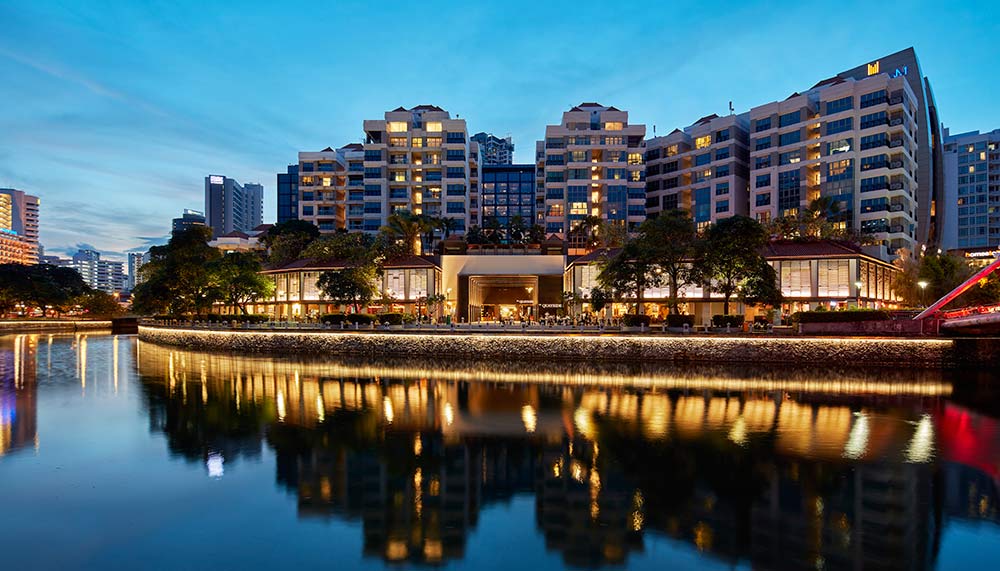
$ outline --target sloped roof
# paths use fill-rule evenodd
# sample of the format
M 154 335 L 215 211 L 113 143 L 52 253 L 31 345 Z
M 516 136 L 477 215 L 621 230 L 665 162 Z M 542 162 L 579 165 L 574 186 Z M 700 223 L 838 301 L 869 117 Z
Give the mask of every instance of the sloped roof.
M 279 273 L 298 270 L 305 270 L 322 271 L 343 269 L 350 266 L 349 261 L 338 259 L 329 259 L 305 258 L 284 264 L 265 268 L 261 273 Z M 386 262 L 383 267 L 390 268 L 440 268 L 429 256 L 405 255 Z
M 247 239 L 251 237 L 247 234 L 240 231 L 234 231 L 236 230 L 220 235 L 219 238 L 228 238 L 226 237 L 239 238 Z
M 328 146 L 320 151 L 321 152 L 335 152 L 335 150 Z
M 588 253 L 577 257 L 568 262 L 568 266 L 579 263 L 584 264 L 590 263 L 610 258 L 614 256 L 621 251 L 621 248 L 599 248 Z
M 705 116 L 697 120 L 694 124 L 699 125 L 709 122 L 720 117 L 714 113 L 707 116 Z
M 769 243 L 762 253 L 766 258 L 779 257 L 821 257 L 866 255 L 860 248 L 851 243 L 833 240 L 777 240 Z
M 362 144 L 358 143 L 350 143 L 340 148 L 343 150 L 347 149 L 354 150 L 363 150 L 364 148 Z

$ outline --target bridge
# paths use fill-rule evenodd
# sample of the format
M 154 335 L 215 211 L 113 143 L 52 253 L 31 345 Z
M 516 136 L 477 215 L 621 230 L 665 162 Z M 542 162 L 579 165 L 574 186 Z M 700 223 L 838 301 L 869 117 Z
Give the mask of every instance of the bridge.
M 948 304 L 977 284 L 985 280 L 993 273 L 1000 269 L 1000 254 L 996 260 L 978 272 L 913 318 L 918 321 L 928 320 L 932 319 L 937 321 L 939 328 L 956 332 L 981 333 L 1000 331 L 1000 303 L 992 305 L 980 306 L 973 306 L 949 310 L 942 309 Z

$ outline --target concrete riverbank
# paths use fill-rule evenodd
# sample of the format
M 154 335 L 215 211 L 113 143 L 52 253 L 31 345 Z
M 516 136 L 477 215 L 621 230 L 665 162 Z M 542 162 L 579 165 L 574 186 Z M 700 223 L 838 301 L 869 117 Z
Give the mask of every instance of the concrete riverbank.
M 213 351 L 229 351 L 250 353 L 414 357 L 450 357 L 488 359 L 660 362 L 751 363 L 788 363 L 817 365 L 946 368 L 961 366 L 1000 366 L 1000 350 L 996 339 L 945 339 L 754 337 L 737 336 L 593 335 L 437 333 L 384 332 L 199 330 L 174 327 L 140 326 L 138 335 L 143 341 Z
M 0 321 L 0 334 L 48 331 L 68 331 L 91 330 L 112 329 L 112 320 L 79 320 L 37 319 L 35 320 L 10 320 Z

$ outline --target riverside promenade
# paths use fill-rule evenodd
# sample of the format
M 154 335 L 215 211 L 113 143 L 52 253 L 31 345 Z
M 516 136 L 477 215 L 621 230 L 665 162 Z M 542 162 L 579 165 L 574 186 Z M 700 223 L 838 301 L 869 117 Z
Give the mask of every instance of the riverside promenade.
M 580 362 L 593 361 L 703 363 L 777 363 L 847 367 L 855 366 L 880 367 L 947 368 L 963 366 L 1000 366 L 1000 352 L 997 339 L 918 339 L 851 337 L 801 337 L 788 335 L 663 333 L 584 330 L 477 327 L 473 325 L 441 326 L 437 328 L 364 329 L 352 330 L 313 328 L 238 328 L 197 326 L 157 325 L 146 323 L 139 327 L 139 338 L 147 342 L 205 350 L 245 353 L 335 355 L 367 357 L 443 357 L 537 361 L 567 360 Z

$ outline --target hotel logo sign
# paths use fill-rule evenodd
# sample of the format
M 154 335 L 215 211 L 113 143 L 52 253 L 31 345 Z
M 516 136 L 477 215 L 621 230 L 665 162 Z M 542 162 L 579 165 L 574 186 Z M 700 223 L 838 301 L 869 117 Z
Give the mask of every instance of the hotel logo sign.
M 867 76 L 872 76 L 880 73 L 880 61 L 877 61 L 867 64 Z M 890 77 L 896 78 L 894 77 L 906 76 L 908 72 L 908 66 L 903 65 L 894 69 L 892 73 L 889 73 Z

